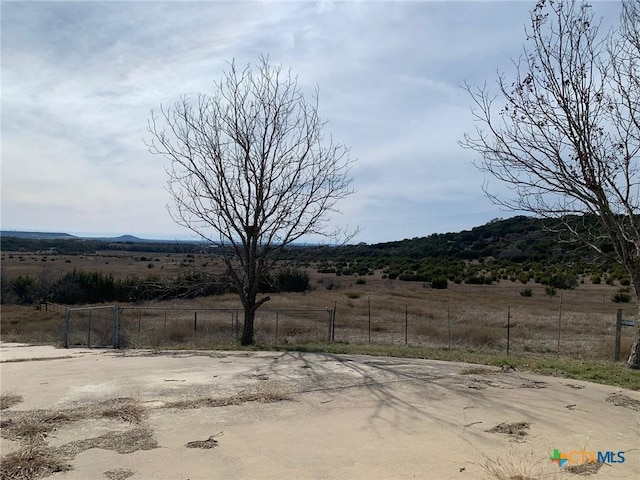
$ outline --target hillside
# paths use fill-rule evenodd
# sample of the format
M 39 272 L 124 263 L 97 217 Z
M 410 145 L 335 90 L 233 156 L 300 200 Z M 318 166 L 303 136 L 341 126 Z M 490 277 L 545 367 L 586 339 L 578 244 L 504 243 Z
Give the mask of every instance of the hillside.
M 592 262 L 596 258 L 591 250 L 571 242 L 560 241 L 559 223 L 525 216 L 518 216 L 507 219 L 496 219 L 484 225 L 460 232 L 436 234 L 424 237 L 368 245 L 363 243 L 338 247 L 318 246 L 293 246 L 287 249 L 286 258 L 314 261 L 363 258 L 397 259 L 401 258 L 416 259 L 483 260 L 503 260 L 518 263 L 530 261 L 537 262 Z M 0 239 L 2 251 L 43 251 L 52 249 L 60 253 L 73 254 L 110 250 L 169 253 L 203 253 L 213 251 L 202 243 L 146 240 L 128 235 L 115 238 L 81 238 L 65 234 L 53 233 L 3 232 Z M 586 224 L 585 218 L 576 218 L 576 224 Z

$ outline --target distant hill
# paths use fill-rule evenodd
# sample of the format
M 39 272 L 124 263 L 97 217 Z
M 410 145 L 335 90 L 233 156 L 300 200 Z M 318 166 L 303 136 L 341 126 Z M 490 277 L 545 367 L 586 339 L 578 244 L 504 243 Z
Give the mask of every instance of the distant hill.
M 136 243 L 144 243 L 155 242 L 155 240 L 147 240 L 131 235 L 122 235 L 117 237 L 108 237 L 90 238 L 93 240 L 97 240 L 113 242 L 120 242 L 127 243 L 125 242 Z
M 291 259 L 326 260 L 341 258 L 345 260 L 364 257 L 386 259 L 396 258 L 421 259 L 435 258 L 455 260 L 502 260 L 519 263 L 529 261 L 574 262 L 594 261 L 595 255 L 591 250 L 561 238 L 559 221 L 539 219 L 525 216 L 516 216 L 508 219 L 496 219 L 484 225 L 459 232 L 433 234 L 429 236 L 375 244 L 361 244 L 336 247 L 308 246 L 290 246 L 285 256 Z M 130 235 L 107 238 L 84 238 L 62 233 L 1 231 L 2 251 L 43 251 L 51 248 L 60 253 L 86 253 L 108 250 L 118 250 L 140 252 L 174 252 L 179 253 L 212 252 L 212 248 L 202 241 L 153 240 L 143 239 Z M 597 228 L 596 222 L 586 217 L 575 217 L 576 228 Z M 607 251 L 608 245 L 604 242 L 600 247 Z
M 13 231 L 3 230 L 0 233 L 1 238 L 11 238 L 35 240 L 80 240 L 104 242 L 127 243 L 144 243 L 148 244 L 159 243 L 202 243 L 197 241 L 187 240 L 183 241 L 169 240 L 143 239 L 132 235 L 123 235 L 115 237 L 85 237 L 77 236 L 65 233 L 43 232 Z
M 35 239 L 39 240 L 54 239 L 73 239 L 78 237 L 65 233 L 41 232 L 13 231 L 2 230 L 0 233 L 0 237 L 11 237 L 27 239 Z

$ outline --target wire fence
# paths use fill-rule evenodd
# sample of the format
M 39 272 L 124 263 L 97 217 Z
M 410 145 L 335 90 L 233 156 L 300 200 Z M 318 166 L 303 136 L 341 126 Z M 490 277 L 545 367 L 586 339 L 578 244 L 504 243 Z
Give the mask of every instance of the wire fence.
M 369 309 L 358 314 L 329 309 L 260 309 L 255 313 L 254 330 L 256 343 L 270 345 L 340 342 L 360 344 L 371 343 L 455 349 L 485 348 L 506 353 L 554 354 L 607 359 L 628 355 L 632 341 L 634 320 L 622 319 L 621 309 L 610 314 L 561 312 L 556 315 L 534 315 L 525 308 L 507 308 L 499 312 L 473 311 L 447 306 L 441 315 L 412 311 L 407 307 L 402 311 L 391 312 L 372 309 L 369 303 Z M 179 308 L 110 306 L 66 308 L 63 332 L 65 347 L 81 346 L 127 348 L 213 348 L 237 343 L 242 333 L 244 313 L 240 308 Z

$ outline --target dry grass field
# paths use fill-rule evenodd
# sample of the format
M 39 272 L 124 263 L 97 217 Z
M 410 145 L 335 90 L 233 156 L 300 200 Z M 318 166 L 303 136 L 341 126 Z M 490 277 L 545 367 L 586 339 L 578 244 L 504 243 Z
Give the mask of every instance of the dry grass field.
M 490 285 L 449 284 L 447 289 L 433 289 L 422 283 L 385 279 L 381 272 L 361 277 L 319 273 L 312 264 L 308 268 L 312 290 L 302 293 L 270 294 L 271 300 L 260 309 L 256 321 L 256 338 L 260 344 L 295 344 L 332 341 L 354 344 L 363 343 L 424 346 L 452 349 L 470 349 L 506 352 L 507 340 L 510 353 L 537 355 L 559 354 L 576 358 L 613 359 L 616 310 L 622 307 L 624 318 L 636 317 L 634 303 L 616 304 L 611 299 L 620 286 L 590 284 L 588 279 L 573 290 L 559 290 L 555 297 L 546 296 L 544 286 L 530 282 L 526 285 L 506 280 Z M 209 348 L 216 345 L 235 344 L 242 315 L 240 303 L 235 295 L 226 294 L 187 300 L 122 304 L 121 323 L 125 346 L 134 347 Z M 129 252 L 100 252 L 95 255 L 74 256 L 2 252 L 3 277 L 47 275 L 54 279 L 72 270 L 97 271 L 117 277 L 157 275 L 163 277 L 195 269 L 220 274 L 221 266 L 219 259 L 203 254 L 164 254 Z M 7 340 L 49 343 L 62 341 L 62 311 L 35 311 L 32 307 L 2 306 L 2 336 Z M 71 318 L 70 345 L 107 344 L 113 343 L 110 311 L 93 311 L 91 320 L 86 312 L 75 312 Z M 620 358 L 625 358 L 631 346 L 632 328 L 624 327 Z M 329 312 L 335 309 L 335 322 L 331 332 Z M 530 298 L 520 295 L 525 288 L 531 290 Z

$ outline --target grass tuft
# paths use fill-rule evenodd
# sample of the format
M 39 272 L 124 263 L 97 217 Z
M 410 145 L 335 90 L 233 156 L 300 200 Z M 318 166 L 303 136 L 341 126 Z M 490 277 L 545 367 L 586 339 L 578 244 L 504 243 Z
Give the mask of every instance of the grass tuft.
M 0 396 L 0 410 L 4 410 L 9 408 L 23 401 L 23 397 L 21 395 L 8 393 L 2 393 Z
M 542 459 L 536 458 L 532 452 L 528 453 L 520 453 L 509 450 L 506 456 L 495 459 L 487 459 L 480 463 L 480 467 L 484 470 L 487 480 L 534 480 L 547 479 L 552 480 L 559 477 L 555 472 L 551 471 L 546 458 Z
M 190 409 L 222 407 L 232 405 L 238 405 L 249 402 L 272 403 L 289 400 L 290 398 L 287 394 L 270 389 L 251 393 L 243 392 L 231 396 L 214 398 L 207 397 L 187 400 L 181 400 L 167 403 L 164 408 Z
M 56 472 L 62 472 L 70 470 L 71 466 L 67 463 L 64 457 L 56 450 L 39 443 L 34 443 L 3 456 L 0 460 L 0 480 L 35 480 L 49 475 Z

